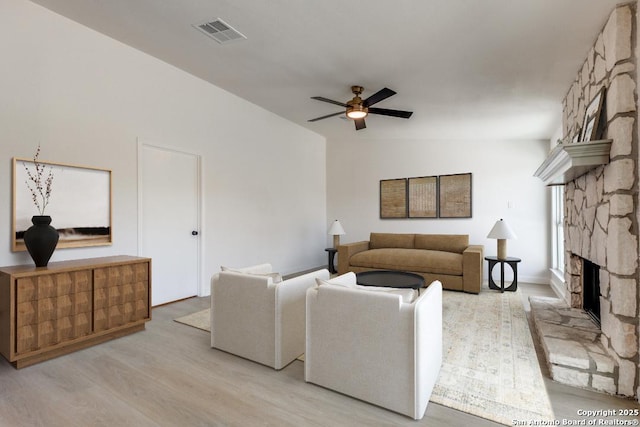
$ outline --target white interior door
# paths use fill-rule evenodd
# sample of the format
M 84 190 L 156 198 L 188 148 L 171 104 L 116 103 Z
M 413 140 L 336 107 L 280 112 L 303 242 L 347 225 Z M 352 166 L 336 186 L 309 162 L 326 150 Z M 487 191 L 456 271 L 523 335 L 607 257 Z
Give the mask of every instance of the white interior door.
M 197 295 L 199 279 L 199 216 L 200 156 L 154 146 L 142 143 L 139 148 L 139 169 L 140 192 L 139 196 L 140 256 L 152 257 L 152 305 L 157 305 Z

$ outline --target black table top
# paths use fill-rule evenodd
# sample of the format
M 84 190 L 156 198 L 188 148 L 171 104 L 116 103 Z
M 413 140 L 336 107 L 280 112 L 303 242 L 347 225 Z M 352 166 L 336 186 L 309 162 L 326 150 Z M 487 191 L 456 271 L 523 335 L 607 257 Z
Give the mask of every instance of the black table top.
M 495 261 L 514 262 L 521 262 L 521 259 L 516 257 L 507 257 L 503 259 L 498 258 L 495 256 L 487 256 L 486 255 L 485 260 L 491 261 Z
M 396 288 L 409 288 L 418 289 L 424 287 L 425 281 L 423 277 L 414 273 L 401 271 L 379 270 L 375 270 L 373 271 L 369 271 L 357 273 L 356 272 L 357 284 L 364 286 L 391 287 Z

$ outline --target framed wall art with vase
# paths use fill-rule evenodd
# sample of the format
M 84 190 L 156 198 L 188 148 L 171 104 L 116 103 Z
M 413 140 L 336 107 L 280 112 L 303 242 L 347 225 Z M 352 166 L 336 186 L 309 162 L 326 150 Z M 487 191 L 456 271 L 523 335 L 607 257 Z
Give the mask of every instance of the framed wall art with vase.
M 50 217 L 50 224 L 59 234 L 58 248 L 112 245 L 112 170 L 59 163 L 38 161 L 39 149 L 34 159 L 13 158 L 12 248 L 14 252 L 27 250 L 25 243 L 25 234 L 34 221 L 45 221 L 35 217 Z M 40 188 L 34 188 L 38 179 Z

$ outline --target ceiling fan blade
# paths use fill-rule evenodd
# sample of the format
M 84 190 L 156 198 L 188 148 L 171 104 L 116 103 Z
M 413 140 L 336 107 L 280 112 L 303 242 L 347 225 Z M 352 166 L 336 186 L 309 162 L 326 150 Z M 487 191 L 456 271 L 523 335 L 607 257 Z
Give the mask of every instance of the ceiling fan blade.
M 344 111 L 340 111 L 340 112 L 330 114 L 312 119 L 308 120 L 308 122 L 313 122 L 332 117 L 346 113 Z
M 354 121 L 356 130 L 360 130 L 366 128 L 366 124 L 364 118 L 360 119 L 355 119 Z
M 321 97 L 317 96 L 319 97 L 311 97 L 311 99 L 312 99 L 329 103 L 341 106 L 346 108 L 347 106 L 347 104 L 329 99 L 327 98 Z
M 385 115 L 388 116 L 403 118 L 408 119 L 414 113 L 409 111 L 397 110 L 377 108 L 369 108 L 368 111 L 371 114 Z
M 368 107 L 375 104 L 396 94 L 396 92 L 388 88 L 384 88 L 370 96 L 363 101 L 363 106 Z

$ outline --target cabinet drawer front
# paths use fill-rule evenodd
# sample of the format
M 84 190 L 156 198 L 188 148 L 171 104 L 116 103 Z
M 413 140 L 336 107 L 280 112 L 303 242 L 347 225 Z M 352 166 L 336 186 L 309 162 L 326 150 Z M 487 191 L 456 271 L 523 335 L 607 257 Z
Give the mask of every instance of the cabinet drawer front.
M 63 295 L 59 296 L 55 299 L 56 303 L 56 318 L 60 319 L 61 318 L 72 316 L 74 315 L 74 308 L 75 304 L 73 300 L 74 300 L 77 294 L 69 294 L 67 295 Z
M 118 327 L 133 322 L 149 318 L 149 263 L 145 262 L 95 269 L 94 274 L 94 327 L 96 331 L 100 331 Z
M 36 284 L 37 278 L 30 278 L 21 278 L 16 281 L 16 298 L 18 303 L 35 300 L 37 296 L 36 290 L 38 285 Z
M 56 321 L 55 326 L 56 334 L 56 338 L 55 342 L 57 343 L 61 342 L 75 338 L 74 328 L 75 318 L 70 316 L 66 316 L 64 317 L 59 317 Z
M 87 292 L 92 290 L 92 274 L 91 270 L 84 270 L 75 272 L 54 274 L 20 278 L 16 280 L 17 302 L 21 302 L 72 294 L 79 292 Z
M 146 319 L 150 317 L 149 310 L 149 306 L 146 300 L 140 300 L 136 301 L 136 319 L 140 320 L 142 319 Z
M 74 309 L 74 313 L 77 315 L 85 313 L 91 313 L 93 308 L 92 307 L 92 295 L 90 291 L 85 292 L 80 292 L 75 294 L 74 302 L 75 306 Z
M 44 298 L 37 301 L 38 311 L 38 324 L 45 321 L 56 320 L 56 298 Z
M 91 313 L 93 309 L 92 288 L 92 270 L 81 270 L 77 271 L 36 276 L 17 279 L 16 284 L 16 297 L 17 301 L 15 350 L 17 354 L 22 354 L 59 344 L 91 333 L 93 328 Z
M 49 321 L 40 322 L 37 326 L 37 335 L 38 341 L 37 343 L 39 348 L 51 346 L 56 344 L 59 342 L 56 330 L 57 320 L 47 320 Z
M 17 310 L 16 319 L 16 323 L 19 328 L 23 326 L 37 324 L 37 301 L 27 301 L 18 303 Z
M 17 328 L 16 347 L 16 352 L 19 354 L 35 350 L 37 350 L 37 325 L 25 325 Z
M 108 308 L 96 308 L 94 312 L 93 326 L 93 330 L 96 332 L 107 330 L 109 328 L 108 321 Z
M 108 305 L 109 307 L 121 305 L 122 303 L 122 295 L 121 286 L 112 286 L 106 289 L 108 289 Z
M 55 297 L 58 295 L 57 290 L 57 283 L 56 279 L 58 279 L 60 275 L 52 275 L 48 276 L 39 276 L 36 281 L 36 299 L 49 298 Z
M 84 292 L 91 292 L 93 285 L 93 272 L 90 270 L 85 270 L 81 271 L 77 271 L 73 273 L 74 291 L 75 293 Z
M 73 319 L 75 323 L 74 325 L 75 329 L 75 336 L 78 337 L 89 335 L 92 333 L 92 316 L 90 312 L 85 313 L 81 313 L 76 315 Z

